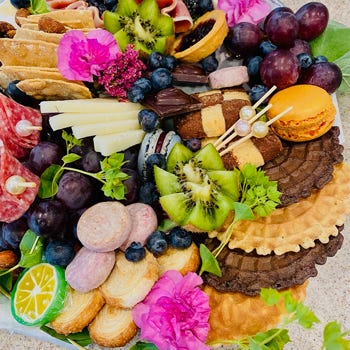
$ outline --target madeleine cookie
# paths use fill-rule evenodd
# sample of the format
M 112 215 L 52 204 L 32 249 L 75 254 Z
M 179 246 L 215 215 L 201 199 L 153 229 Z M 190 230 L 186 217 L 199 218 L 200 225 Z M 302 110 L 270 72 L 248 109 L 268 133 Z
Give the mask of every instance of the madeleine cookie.
M 106 347 L 122 347 L 132 339 L 137 334 L 137 328 L 133 320 L 131 309 L 122 309 L 106 304 L 97 315 L 88 328 L 91 339 L 98 345 Z
M 156 258 L 151 253 L 147 252 L 145 258 L 137 262 L 131 262 L 126 259 L 124 252 L 117 252 L 115 265 L 107 280 L 99 287 L 107 303 L 116 307 L 127 308 L 131 308 L 139 302 L 143 300 L 151 289 L 154 284 L 158 279 L 159 267 Z
M 186 275 L 189 272 L 195 272 L 198 268 L 200 264 L 200 259 L 199 250 L 195 243 L 192 243 L 188 248 L 184 249 L 168 248 L 164 254 L 160 255 L 157 259 L 159 266 L 159 277 L 165 272 L 169 270 L 175 270 L 179 271 L 182 275 Z
M 272 106 L 267 113 L 268 118 L 271 119 L 292 105 L 293 109 L 271 125 L 272 129 L 283 139 L 296 142 L 312 140 L 321 136 L 327 132 L 331 127 L 335 119 L 336 110 L 331 97 L 326 90 L 314 85 L 307 84 L 303 85 L 295 85 L 285 89 L 281 90 L 271 97 L 269 102 Z
M 50 326 L 58 333 L 66 335 L 79 332 L 89 325 L 96 316 L 105 303 L 102 295 L 98 289 L 95 289 L 89 292 L 85 293 L 80 292 L 71 288 L 66 298 L 64 307 L 58 316 L 50 322 Z

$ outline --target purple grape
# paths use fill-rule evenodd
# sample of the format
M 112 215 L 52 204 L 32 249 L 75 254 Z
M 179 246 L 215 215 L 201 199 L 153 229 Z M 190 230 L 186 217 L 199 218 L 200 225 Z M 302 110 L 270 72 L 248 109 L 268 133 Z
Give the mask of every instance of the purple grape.
M 287 7 L 286 7 L 280 6 L 282 7 L 277 7 L 270 11 L 270 13 L 265 17 L 263 25 L 263 30 L 265 33 L 265 24 L 267 23 L 271 16 L 275 15 L 275 13 L 282 12 L 288 12 L 293 14 L 294 13 L 293 10 Z
M 25 217 L 22 217 L 10 223 L 4 223 L 2 227 L 2 237 L 9 247 L 9 249 L 18 249 L 19 247 L 20 242 L 25 233 L 28 229 L 28 226 L 27 221 Z
M 123 181 L 123 183 L 126 188 L 125 199 L 121 201 L 124 205 L 126 205 L 134 203 L 138 201 L 138 195 L 140 184 L 138 173 L 133 169 L 129 168 L 125 168 L 124 170 L 123 168 L 123 172 L 129 175 L 129 178 Z
M 303 71 L 300 76 L 299 83 L 304 84 L 310 84 L 318 86 L 326 90 L 330 94 L 334 93 L 340 85 L 342 80 L 342 73 L 340 69 L 336 64 L 329 62 L 319 62 L 321 63 L 314 64 L 309 68 Z
M 135 145 L 130 147 L 123 152 L 124 154 L 124 159 L 125 163 L 122 167 L 123 169 L 128 168 L 130 168 L 136 170 L 137 168 L 138 153 L 140 148 L 140 145 Z
M 317 37 L 324 31 L 327 26 L 329 18 L 329 13 L 327 7 L 323 4 L 319 2 L 310 2 L 299 8 L 299 9 L 295 14 L 297 21 L 298 19 L 299 27 L 298 37 L 304 40 L 309 41 Z
M 293 13 L 280 11 L 272 14 L 266 22 L 264 28 L 265 28 L 265 32 L 270 41 L 279 47 L 289 48 L 293 45 L 298 33 L 299 27 L 298 21 Z
M 277 49 L 266 56 L 263 60 L 260 67 L 260 74 L 262 82 L 269 88 L 275 85 L 280 90 L 290 86 L 296 83 L 298 79 L 300 71 L 300 65 L 298 59 L 289 51 L 285 49 Z
M 300 39 L 296 39 L 294 42 L 293 46 L 289 48 L 289 51 L 293 53 L 296 56 L 302 53 L 305 53 L 311 55 L 311 49 L 309 44 L 307 41 Z
M 96 173 L 100 171 L 101 169 L 101 163 L 100 163 L 103 159 L 104 158 L 100 153 L 93 150 L 91 150 L 82 157 L 81 162 L 83 170 L 84 170 L 88 172 Z
M 254 53 L 258 48 L 263 39 L 263 34 L 259 27 L 251 23 L 247 22 L 242 22 L 237 24 L 230 28 L 228 33 L 224 41 L 224 45 L 230 54 L 235 58 L 241 58 L 246 57 Z

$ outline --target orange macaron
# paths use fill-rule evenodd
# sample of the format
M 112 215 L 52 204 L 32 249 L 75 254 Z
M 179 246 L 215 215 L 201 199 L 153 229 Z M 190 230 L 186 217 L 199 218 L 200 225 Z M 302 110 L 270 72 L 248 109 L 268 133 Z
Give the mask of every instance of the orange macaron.
M 317 86 L 308 84 L 295 85 L 279 91 L 271 97 L 269 102 L 272 106 L 267 113 L 267 117 L 271 119 L 289 107 L 293 108 L 282 117 L 273 123 L 271 127 L 276 134 L 281 138 L 285 140 L 297 142 L 308 141 L 320 137 L 330 129 L 334 122 L 336 114 L 336 110 L 331 97 L 325 90 Z

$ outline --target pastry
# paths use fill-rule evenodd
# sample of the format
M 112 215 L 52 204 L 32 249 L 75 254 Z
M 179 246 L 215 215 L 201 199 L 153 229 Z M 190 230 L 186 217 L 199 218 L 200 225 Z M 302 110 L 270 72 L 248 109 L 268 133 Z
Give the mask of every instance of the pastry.
M 272 106 L 267 113 L 268 118 L 271 119 L 292 105 L 292 110 L 287 113 L 281 118 L 276 121 L 272 124 L 272 129 L 283 139 L 296 142 L 306 141 L 314 139 L 323 135 L 331 128 L 335 118 L 336 110 L 330 95 L 323 89 L 317 86 L 304 84 L 305 85 L 295 85 L 282 90 L 273 95 L 269 102 Z

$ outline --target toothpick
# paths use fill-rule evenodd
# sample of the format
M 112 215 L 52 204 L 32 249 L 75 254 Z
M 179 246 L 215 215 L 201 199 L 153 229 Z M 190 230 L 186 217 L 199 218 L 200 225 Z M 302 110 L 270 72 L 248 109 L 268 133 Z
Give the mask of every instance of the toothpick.
M 269 96 L 278 88 L 275 85 L 273 86 L 253 105 L 252 108 L 255 109 Z

